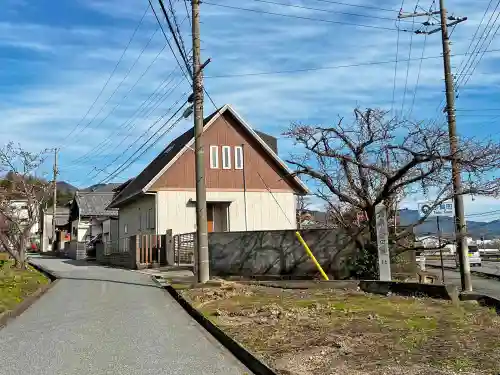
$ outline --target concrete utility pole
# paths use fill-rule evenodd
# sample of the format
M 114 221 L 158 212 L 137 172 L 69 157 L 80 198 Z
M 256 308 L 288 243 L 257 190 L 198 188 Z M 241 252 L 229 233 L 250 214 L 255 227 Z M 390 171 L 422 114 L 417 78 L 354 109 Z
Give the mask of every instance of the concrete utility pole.
M 57 165 L 57 157 L 58 149 L 54 147 L 54 155 L 53 176 L 53 206 L 52 227 L 52 250 L 56 250 L 54 248 L 56 233 L 56 211 L 57 189 L 57 176 L 58 172 Z
M 192 0 L 192 32 L 193 54 L 193 74 L 194 114 L 195 152 L 196 184 L 196 219 L 197 229 L 196 233 L 197 269 L 197 278 L 199 283 L 206 283 L 209 279 L 209 267 L 207 215 L 205 175 L 204 150 L 202 139 L 203 128 L 204 124 L 203 109 L 203 75 L 201 63 L 200 48 L 200 0 Z
M 452 178 L 454 198 L 455 222 L 455 233 L 460 264 L 461 284 L 463 291 L 472 291 L 472 287 L 466 235 L 466 225 L 462 192 L 462 187 L 460 166 L 457 159 L 458 143 L 456 127 L 455 104 L 455 92 L 453 82 L 453 76 L 451 72 L 450 49 L 448 30 L 448 26 L 454 26 L 468 19 L 465 17 L 447 17 L 447 13 L 444 4 L 444 0 L 439 1 L 440 26 L 430 31 L 415 31 L 416 34 L 424 34 L 431 35 L 441 30 L 445 80 L 446 98 L 446 109 L 448 123 L 450 150 L 452 157 Z M 422 16 L 428 16 L 437 12 L 425 12 L 427 13 L 400 14 L 399 17 L 404 18 Z M 453 21 L 448 24 L 447 21 Z

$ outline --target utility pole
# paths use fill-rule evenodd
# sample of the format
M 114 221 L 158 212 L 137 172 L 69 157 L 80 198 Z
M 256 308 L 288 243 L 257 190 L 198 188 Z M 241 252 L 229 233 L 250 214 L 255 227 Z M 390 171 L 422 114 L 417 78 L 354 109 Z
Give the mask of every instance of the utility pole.
M 456 127 L 455 104 L 455 92 L 453 82 L 453 76 L 451 72 L 450 49 L 450 45 L 448 31 L 448 27 L 456 25 L 467 20 L 467 17 L 457 17 L 453 16 L 447 17 L 447 12 L 444 5 L 444 0 L 439 0 L 439 11 L 432 11 L 420 13 L 414 13 L 404 14 L 402 13 L 397 17 L 402 18 L 425 16 L 440 14 L 440 26 L 432 30 L 428 31 L 416 30 L 415 34 L 425 34 L 429 35 L 441 31 L 446 95 L 446 106 L 445 110 L 447 115 L 450 150 L 452 158 L 451 162 L 455 217 L 455 234 L 459 259 L 462 291 L 472 291 L 472 287 L 468 255 L 466 233 L 466 223 L 464 213 L 464 206 L 462 192 L 462 186 L 460 166 L 458 160 L 458 141 Z M 430 22 L 424 22 L 423 25 L 430 26 Z
M 53 176 L 53 205 L 52 226 L 52 250 L 57 250 L 53 247 L 55 246 L 56 228 L 56 211 L 57 189 L 57 176 L 58 172 L 57 165 L 57 157 L 58 149 L 54 147 L 54 155 Z
M 197 269 L 197 278 L 199 283 L 206 283 L 209 279 L 209 267 L 207 215 L 205 175 L 204 150 L 202 139 L 203 128 L 204 124 L 203 111 L 203 96 L 204 92 L 203 83 L 203 76 L 200 53 L 200 0 L 192 0 L 192 33 L 193 55 L 193 74 L 194 114 L 195 157 L 196 181 L 196 219 L 197 229 L 196 233 Z

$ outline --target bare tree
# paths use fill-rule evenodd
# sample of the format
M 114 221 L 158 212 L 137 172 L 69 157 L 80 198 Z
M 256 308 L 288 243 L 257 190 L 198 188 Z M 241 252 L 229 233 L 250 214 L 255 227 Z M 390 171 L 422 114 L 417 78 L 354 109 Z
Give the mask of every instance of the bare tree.
M 26 260 L 25 255 L 32 229 L 39 220 L 40 207 L 49 199 L 51 185 L 44 180 L 35 177 L 34 173 L 42 161 L 41 154 L 34 154 L 26 151 L 10 143 L 0 150 L 0 174 L 4 175 L 0 183 L 0 245 L 14 258 L 16 267 L 24 269 Z
M 367 256 L 372 272 L 376 272 L 376 240 L 375 207 L 382 202 L 387 206 L 390 216 L 394 215 L 394 201 L 416 193 L 428 192 L 435 197 L 432 204 L 432 209 L 453 197 L 450 162 L 453 156 L 457 157 L 466 180 L 461 194 L 496 195 L 500 185 L 499 180 L 487 176 L 500 165 L 500 145 L 492 142 L 461 138 L 458 155 L 450 155 L 447 128 L 440 124 L 404 121 L 386 118 L 386 112 L 370 109 L 364 111 L 355 109 L 352 123 L 346 125 L 343 117 L 332 127 L 293 124 L 285 134 L 306 152 L 301 155 L 294 155 L 288 162 L 297 168 L 297 174 L 312 180 L 318 188 L 315 193 L 327 203 L 328 211 L 353 239 L 357 248 Z M 397 233 L 391 233 L 390 240 L 404 249 L 408 244 L 408 237 L 413 234 L 413 228 L 426 220 L 425 216 Z M 358 214 L 365 219 L 359 226 Z
M 297 219 L 297 229 L 301 229 L 303 224 L 306 219 L 305 220 L 305 215 L 308 213 L 310 204 L 309 199 L 307 196 L 299 195 L 296 198 L 296 205 L 297 213 L 296 211 Z

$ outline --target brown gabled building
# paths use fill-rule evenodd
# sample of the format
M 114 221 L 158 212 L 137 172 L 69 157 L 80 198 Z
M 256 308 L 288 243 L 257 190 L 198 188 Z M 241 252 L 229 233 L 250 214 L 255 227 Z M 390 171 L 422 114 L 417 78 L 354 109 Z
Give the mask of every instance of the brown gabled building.
M 205 168 L 207 195 L 208 232 L 258 230 L 296 229 L 296 194 L 307 194 L 307 187 L 295 176 L 278 156 L 276 138 L 254 131 L 231 106 L 226 105 L 205 119 L 203 139 L 205 154 Z M 121 239 L 138 234 L 164 234 L 169 228 L 176 234 L 192 232 L 196 230 L 195 210 L 195 163 L 193 129 L 190 129 L 170 143 L 137 177 L 119 187 L 114 198 L 109 207 L 119 209 L 119 230 Z

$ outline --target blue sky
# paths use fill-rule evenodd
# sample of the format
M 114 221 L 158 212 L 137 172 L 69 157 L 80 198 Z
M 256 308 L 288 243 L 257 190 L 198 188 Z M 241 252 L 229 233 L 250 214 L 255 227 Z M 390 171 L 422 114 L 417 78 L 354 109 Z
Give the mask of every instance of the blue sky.
M 142 140 L 137 138 L 190 91 L 189 85 L 182 77 L 168 48 L 161 53 L 165 40 L 151 11 L 147 11 L 124 56 L 96 103 L 91 107 L 109 77 L 146 9 L 147 1 L 119 0 L 3 0 L 0 18 L 0 138 L 3 143 L 14 141 L 33 151 L 60 146 L 61 178 L 82 188 L 106 178 L 106 171 L 97 174 L 97 169 L 112 164 L 105 170 L 111 172 L 127 159 Z M 324 0 L 270 0 L 287 6 L 258 1 L 211 0 L 202 5 L 202 58 L 213 58 L 206 70 L 206 86 L 218 107 L 228 102 L 255 128 L 279 136 L 292 121 L 315 124 L 327 124 L 339 115 L 346 116 L 355 106 L 391 109 L 420 120 L 445 118 L 435 109 L 443 96 L 442 61 L 439 57 L 419 60 L 425 43 L 424 56 L 439 56 L 442 51 L 439 32 L 427 37 L 399 32 L 399 59 L 407 59 L 411 52 L 412 62 L 399 62 L 397 68 L 395 100 L 392 106 L 395 63 L 341 68 L 332 67 L 395 60 L 398 33 L 393 27 L 402 0 L 342 0 L 350 6 Z M 496 100 L 500 79 L 499 66 L 500 40 L 497 36 L 487 49 L 499 51 L 485 53 L 470 79 L 460 92 L 456 105 L 459 110 L 500 108 Z M 452 35 L 453 65 L 456 71 L 488 5 L 488 0 L 447 0 L 447 8 L 458 16 L 466 15 L 469 19 L 458 26 Z M 500 134 L 495 117 L 500 115 L 499 111 L 458 111 L 458 131 L 464 135 L 482 137 L 492 134 L 497 140 Z M 114 180 L 122 181 L 138 173 L 171 139 L 191 126 L 190 119 L 181 122 L 165 138 Z M 500 209 L 498 200 L 485 199 L 467 200 L 467 213 Z M 175 0 L 177 13 L 188 51 L 191 43 L 183 0 Z M 366 27 L 269 15 L 260 11 L 370 26 Z M 280 138 L 280 155 L 285 158 L 292 149 L 292 143 Z M 307 69 L 325 68 L 294 73 L 255 75 L 251 73 Z M 404 0 L 403 10 L 413 12 L 418 0 Z M 242 7 L 259 11 L 253 12 L 212 5 L 208 3 Z M 412 208 L 421 197 L 406 199 L 405 205 Z M 422 0 L 417 3 L 425 9 L 430 8 L 432 0 Z M 160 95 L 173 88 L 167 99 L 160 103 Z M 145 102 L 159 86 L 160 94 Z M 39 173 L 50 173 L 48 162 Z M 414 27 L 411 22 L 401 22 L 401 27 Z M 392 11 L 363 8 L 372 5 Z M 152 134 L 161 125 L 159 121 L 148 134 Z M 214 109 L 207 100 L 206 113 Z M 417 79 L 419 84 L 413 101 Z

